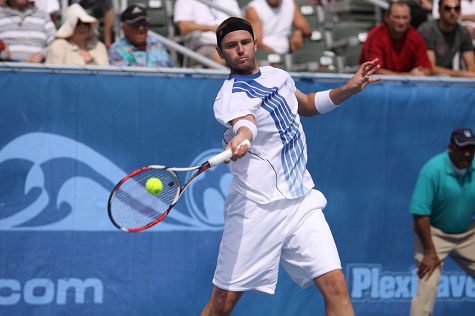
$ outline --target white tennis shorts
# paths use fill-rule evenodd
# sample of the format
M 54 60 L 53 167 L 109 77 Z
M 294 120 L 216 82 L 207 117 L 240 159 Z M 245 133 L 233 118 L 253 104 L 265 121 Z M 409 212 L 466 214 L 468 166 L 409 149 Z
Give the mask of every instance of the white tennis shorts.
M 276 201 L 268 204 L 260 205 L 248 200 L 237 192 L 230 192 L 224 208 L 225 216 L 225 224 L 214 277 L 213 284 L 219 288 L 231 291 L 241 291 L 256 290 L 271 294 L 274 294 L 278 278 L 279 262 L 298 285 L 304 288 L 312 284 L 313 279 L 326 273 L 341 268 L 341 264 L 334 240 L 322 210 L 326 205 L 326 200 L 323 194 L 316 190 L 312 190 L 305 196 L 297 199 Z

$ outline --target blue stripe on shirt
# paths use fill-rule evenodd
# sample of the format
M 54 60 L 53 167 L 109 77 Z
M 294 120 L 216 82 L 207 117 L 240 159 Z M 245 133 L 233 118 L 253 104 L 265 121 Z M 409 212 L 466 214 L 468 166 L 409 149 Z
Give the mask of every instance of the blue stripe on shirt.
M 289 187 L 290 194 L 294 197 L 300 196 L 304 194 L 303 181 L 302 181 L 306 166 L 306 160 L 304 156 L 304 147 L 300 135 L 299 124 L 295 122 L 296 115 L 292 113 L 287 101 L 278 93 L 278 88 L 268 88 L 260 84 L 254 80 L 249 80 L 235 79 L 232 90 L 233 93 L 244 92 L 251 98 L 258 98 L 262 99 L 262 107 L 269 112 L 274 121 L 283 144 L 281 156 L 286 181 Z

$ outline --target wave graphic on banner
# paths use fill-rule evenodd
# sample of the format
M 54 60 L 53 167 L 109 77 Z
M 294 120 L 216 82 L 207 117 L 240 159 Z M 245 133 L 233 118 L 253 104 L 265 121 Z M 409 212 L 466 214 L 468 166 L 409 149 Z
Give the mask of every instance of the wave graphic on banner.
M 113 162 L 89 147 L 77 141 L 60 135 L 47 133 L 29 133 L 14 139 L 0 150 L 0 172 L 3 183 L 0 193 L 0 231 L 118 231 L 110 222 L 107 215 L 107 201 L 110 191 L 117 181 L 125 176 L 126 172 L 117 167 Z M 223 208 L 225 196 L 232 177 L 225 166 L 221 165 L 200 176 L 185 193 L 185 203 L 180 202 L 164 221 L 147 231 L 181 231 L 185 230 L 202 231 L 212 231 L 223 230 Z M 194 163 L 218 153 L 221 149 L 215 149 L 203 153 L 196 157 Z M 204 185 L 204 177 L 210 177 Z

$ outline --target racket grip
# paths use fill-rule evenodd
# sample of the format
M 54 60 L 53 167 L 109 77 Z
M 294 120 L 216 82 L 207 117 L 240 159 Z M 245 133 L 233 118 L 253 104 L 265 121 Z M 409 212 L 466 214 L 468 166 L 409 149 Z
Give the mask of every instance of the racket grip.
M 208 162 L 210 165 L 212 167 L 217 165 L 232 157 L 232 150 L 230 149 L 228 149 L 216 155 L 209 159 Z M 250 148 L 251 146 L 250 142 L 247 139 L 237 146 L 239 147 L 245 144 Z

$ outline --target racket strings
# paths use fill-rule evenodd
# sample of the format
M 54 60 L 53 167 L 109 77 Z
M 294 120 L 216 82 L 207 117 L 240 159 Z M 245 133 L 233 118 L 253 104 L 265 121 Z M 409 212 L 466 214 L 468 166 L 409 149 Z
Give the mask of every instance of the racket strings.
M 139 228 L 145 226 L 159 218 L 167 211 L 176 198 L 179 187 L 179 183 L 175 174 L 165 169 L 147 169 L 126 180 L 118 189 L 114 195 L 111 205 L 112 205 L 111 214 L 114 220 L 118 226 L 130 229 Z M 150 178 L 157 178 L 162 182 L 163 186 L 162 191 L 156 194 L 152 194 L 147 191 L 145 185 Z

